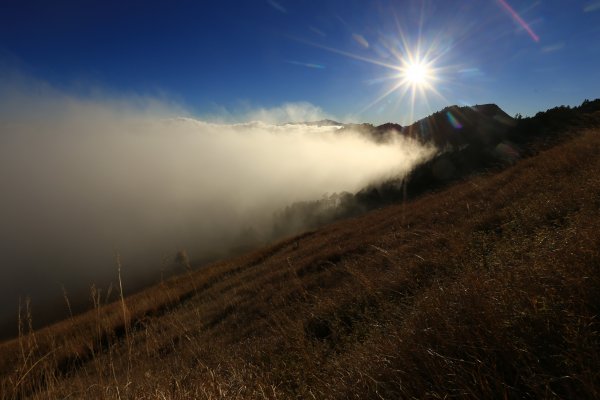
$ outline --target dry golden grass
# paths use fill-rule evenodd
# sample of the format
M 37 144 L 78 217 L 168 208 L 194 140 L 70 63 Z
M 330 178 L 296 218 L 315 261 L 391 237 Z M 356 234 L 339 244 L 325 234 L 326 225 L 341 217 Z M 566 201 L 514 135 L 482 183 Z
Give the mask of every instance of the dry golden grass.
M 231 260 L 217 263 L 173 279 L 117 303 L 104 306 L 99 292 L 96 308 L 90 312 L 0 345 L 0 398 L 155 398 L 159 399 L 216 398 L 503 398 L 600 398 L 600 340 L 598 320 L 600 302 L 600 132 L 589 131 L 499 173 L 477 177 L 404 204 L 387 207 L 356 218 L 345 220 Z

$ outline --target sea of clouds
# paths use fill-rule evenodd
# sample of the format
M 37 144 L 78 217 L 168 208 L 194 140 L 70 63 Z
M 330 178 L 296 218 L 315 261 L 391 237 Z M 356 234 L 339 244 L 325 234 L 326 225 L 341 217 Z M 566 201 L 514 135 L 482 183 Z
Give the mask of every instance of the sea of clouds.
M 33 308 L 49 299 L 62 297 L 62 286 L 69 292 L 86 292 L 92 283 L 105 286 L 116 277 L 115 255 L 119 254 L 122 261 L 126 287 L 134 287 L 136 281 L 150 281 L 171 264 L 175 253 L 184 248 L 192 260 L 206 260 L 225 256 L 233 249 L 243 247 L 247 232 L 252 231 L 253 243 L 272 240 L 273 213 L 294 202 L 318 199 L 327 193 L 354 192 L 371 183 L 406 174 L 414 164 L 431 156 L 433 149 L 397 135 L 382 143 L 377 143 L 364 134 L 335 126 L 310 126 L 299 122 L 326 117 L 319 108 L 307 103 L 290 103 L 271 109 L 257 109 L 247 113 L 245 123 L 215 123 L 194 118 L 181 107 L 160 99 L 132 96 L 111 96 L 99 93 L 71 94 L 38 81 L 6 80 L 0 83 L 0 241 L 0 321 L 16 314 L 19 298 L 32 297 Z

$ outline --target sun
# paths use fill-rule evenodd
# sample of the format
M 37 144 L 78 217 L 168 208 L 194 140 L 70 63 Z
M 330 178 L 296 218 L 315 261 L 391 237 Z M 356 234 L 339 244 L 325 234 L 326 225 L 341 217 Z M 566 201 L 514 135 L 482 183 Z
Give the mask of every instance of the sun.
M 419 61 L 407 62 L 402 69 L 401 74 L 404 83 L 413 87 L 414 88 L 425 88 L 430 86 L 431 82 L 434 78 L 432 69 L 427 63 Z
M 441 83 L 448 79 L 448 73 L 454 67 L 440 64 L 448 50 L 439 47 L 438 40 L 434 40 L 430 43 L 424 43 L 424 39 L 420 37 L 416 38 L 416 43 L 411 43 L 400 29 L 397 38 L 381 40 L 381 48 L 384 54 L 383 58 L 375 58 L 366 55 L 353 53 L 312 42 L 304 42 L 317 47 L 350 58 L 375 65 L 392 71 L 392 73 L 372 80 L 369 82 L 389 82 L 379 95 L 356 113 L 360 114 L 364 112 L 387 99 L 387 105 L 391 102 L 390 96 L 395 95 L 395 101 L 398 105 L 406 99 L 408 100 L 409 110 L 409 120 L 413 120 L 415 105 L 428 107 L 431 96 L 447 101 L 437 87 Z

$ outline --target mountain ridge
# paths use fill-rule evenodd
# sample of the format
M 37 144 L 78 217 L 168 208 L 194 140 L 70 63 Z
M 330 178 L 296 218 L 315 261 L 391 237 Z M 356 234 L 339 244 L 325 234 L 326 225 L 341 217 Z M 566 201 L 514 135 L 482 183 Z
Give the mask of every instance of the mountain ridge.
M 399 130 L 394 130 L 394 134 L 410 137 L 425 144 L 435 143 L 439 150 L 434 157 L 416 166 L 405 176 L 393 177 L 384 181 L 371 184 L 355 193 L 334 193 L 320 200 L 296 202 L 280 212 L 274 228 L 278 235 L 291 235 L 297 233 L 295 221 L 304 221 L 303 229 L 314 229 L 336 220 L 359 215 L 373 209 L 419 197 L 428 192 L 439 190 L 451 184 L 488 171 L 497 171 L 512 165 L 524 157 L 530 156 L 569 138 L 569 127 L 600 127 L 600 99 L 592 101 L 584 101 L 581 106 L 573 108 L 556 107 L 527 118 L 511 118 L 497 104 L 488 104 L 462 107 L 450 106 Z M 388 141 L 389 127 L 395 124 L 385 124 L 375 127 L 369 124 L 362 124 L 362 132 L 375 140 Z M 460 124 L 460 128 L 452 124 L 448 112 Z

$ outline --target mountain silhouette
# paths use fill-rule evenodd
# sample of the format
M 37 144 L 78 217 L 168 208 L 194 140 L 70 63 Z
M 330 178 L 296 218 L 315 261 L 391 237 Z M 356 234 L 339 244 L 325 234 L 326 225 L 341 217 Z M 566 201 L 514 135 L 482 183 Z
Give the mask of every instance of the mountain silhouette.
M 496 145 L 500 141 L 505 138 L 509 131 L 516 125 L 516 121 L 495 104 L 485 104 L 467 107 L 449 106 L 403 129 L 403 134 L 424 142 L 431 142 L 441 149 L 460 147 L 466 145 L 476 146 L 480 148 L 485 148 Z
M 437 155 L 415 167 L 407 176 L 401 176 L 370 185 L 355 193 L 335 193 L 320 200 L 294 203 L 280 212 L 273 230 L 280 235 L 295 233 L 300 225 L 304 229 L 312 229 L 338 219 L 358 215 L 373 209 L 419 196 L 427 192 L 438 190 L 454 182 L 492 170 L 498 170 L 514 163 L 524 156 L 531 155 L 569 138 L 569 131 L 575 132 L 590 128 L 600 127 L 600 99 L 592 101 L 586 100 L 578 107 L 559 106 L 539 113 L 532 117 L 511 117 L 494 103 L 467 107 L 449 106 L 406 127 L 393 123 L 388 123 L 377 126 L 370 124 L 344 124 L 341 133 L 345 130 L 359 131 L 370 136 L 377 141 L 385 141 L 393 133 L 413 138 L 423 143 L 434 144 L 438 149 Z

